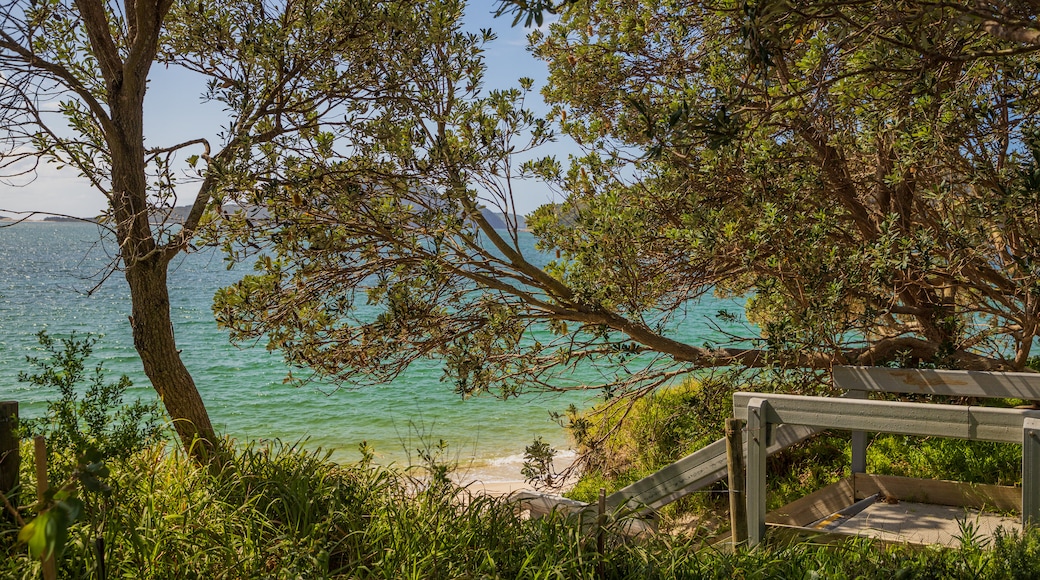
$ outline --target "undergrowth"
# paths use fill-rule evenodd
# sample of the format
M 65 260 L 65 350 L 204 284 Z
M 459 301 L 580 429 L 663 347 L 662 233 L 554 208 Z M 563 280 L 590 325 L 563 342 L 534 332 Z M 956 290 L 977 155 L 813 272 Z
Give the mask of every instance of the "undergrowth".
M 71 527 L 69 543 L 58 564 L 61 578 L 101 578 L 96 538 L 103 538 L 106 578 L 424 578 L 966 578 L 1031 578 L 1040 576 L 1040 534 L 1031 531 L 1025 538 L 1001 533 L 988 545 L 967 544 L 958 549 L 885 548 L 863 540 L 828 548 L 813 545 L 773 546 L 733 554 L 707 547 L 695 538 L 658 534 L 631 541 L 616 532 L 618 523 L 608 523 L 606 548 L 600 557 L 592 529 L 559 517 L 527 521 L 504 499 L 469 494 L 448 482 L 426 487 L 402 473 L 364 464 L 341 466 L 329 461 L 326 454 L 276 442 L 233 450 L 221 470 L 202 469 L 179 452 L 151 448 L 137 453 L 111 470 L 113 500 L 104 510 L 93 510 Z M 14 538 L 15 526 L 5 522 L 0 533 L 0 578 L 39 578 L 40 566 Z
M 580 480 L 566 495 L 581 501 L 594 502 L 601 487 L 612 493 L 644 477 L 719 438 L 723 435 L 730 389 L 721 381 L 699 383 L 694 381 L 687 381 L 671 388 L 662 389 L 630 403 L 607 405 L 582 413 L 572 410 L 568 417 L 570 431 L 586 463 Z M 678 511 L 715 511 L 720 505 L 720 489 L 716 488 L 679 501 Z M 673 506 L 666 511 L 666 515 L 674 513 L 677 508 Z
M 991 541 L 965 531 L 958 549 L 885 547 L 861 539 L 836 546 L 770 545 L 734 553 L 709 547 L 697 534 L 648 534 L 635 540 L 622 534 L 626 522 L 609 520 L 603 530 L 604 550 L 598 550 L 596 528 L 555 514 L 538 520 L 526 519 L 508 499 L 475 494 L 452 483 L 435 447 L 422 456 L 428 478 L 372 465 L 369 451 L 357 465 L 337 465 L 326 453 L 276 441 L 243 445 L 222 441 L 221 461 L 204 467 L 155 439 L 154 429 L 133 430 L 142 423 L 121 419 L 123 385 L 107 386 L 106 396 L 79 395 L 62 368 L 80 368 L 89 351 L 71 341 L 40 362 L 39 386 L 61 386 L 62 401 L 39 426 L 50 436 L 106 456 L 104 468 L 93 472 L 105 485 L 87 485 L 80 474 L 81 514 L 69 520 L 67 541 L 57 559 L 60 578 L 227 579 L 280 578 L 422 579 L 475 578 L 574 579 L 675 578 L 1040 578 L 1040 532 L 1033 528 L 1023 536 L 999 532 Z M 729 398 L 724 383 L 690 384 L 649 397 L 628 410 L 625 423 L 613 415 L 599 428 L 574 417 L 586 444 L 599 446 L 575 495 L 619 487 L 719 437 Z M 867 463 L 876 471 L 928 477 L 939 473 L 993 483 L 1014 482 L 1019 476 L 1009 463 L 1013 446 L 952 444 L 941 440 L 876 437 Z M 848 445 L 844 437 L 832 435 L 812 439 L 770 460 L 772 504 L 778 505 L 847 475 Z M 39 578 L 42 566 L 18 539 L 19 525 L 5 515 L 0 521 L 0 578 Z M 34 473 L 28 439 L 22 451 L 20 514 L 27 523 L 55 504 L 47 500 L 33 504 Z M 722 487 L 688 498 L 680 510 L 725 510 Z M 92 385 L 105 386 L 99 366 Z

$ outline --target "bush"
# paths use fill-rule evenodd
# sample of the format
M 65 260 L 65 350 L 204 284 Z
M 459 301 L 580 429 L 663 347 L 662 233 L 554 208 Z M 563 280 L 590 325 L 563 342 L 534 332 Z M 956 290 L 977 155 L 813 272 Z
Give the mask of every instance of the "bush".
M 730 402 L 731 389 L 720 381 L 703 381 L 688 380 L 673 387 L 661 389 L 634 401 L 613 401 L 580 414 L 572 409 L 569 414 L 569 429 L 587 463 L 589 470 L 612 479 L 627 479 L 633 474 L 649 473 L 684 456 L 702 446 L 722 436 L 726 417 L 731 415 Z
M 464 489 L 432 487 L 416 492 L 415 481 L 397 472 L 363 464 L 340 466 L 330 462 L 326 454 L 275 441 L 228 452 L 228 461 L 219 471 L 201 468 L 180 452 L 147 448 L 113 468 L 110 478 L 120 493 L 101 523 L 107 577 L 238 579 L 267 578 L 529 578 L 704 579 L 753 578 L 1036 578 L 1040 552 L 1040 531 L 1032 529 L 1023 536 L 999 534 L 990 549 L 972 543 L 959 549 L 884 547 L 861 539 L 830 547 L 808 545 L 770 546 L 734 554 L 707 548 L 692 538 L 653 535 L 634 542 L 618 534 L 618 523 L 608 524 L 606 550 L 599 556 L 593 531 L 558 516 L 526 521 L 504 499 L 470 495 Z M 92 528 L 81 522 L 72 526 L 66 554 L 58 561 L 60 578 L 98 578 L 100 562 Z M 39 562 L 29 559 L 0 525 L 0 542 L 7 558 L 0 558 L 0 578 L 38 578 Z
M 40 388 L 56 390 L 60 398 L 47 404 L 47 412 L 42 418 L 22 420 L 23 434 L 29 437 L 43 434 L 48 442 L 48 461 L 53 480 L 61 480 L 68 476 L 78 460 L 91 450 L 104 459 L 125 459 L 160 440 L 161 416 L 157 402 L 145 403 L 138 399 L 128 404 L 123 400 L 132 383 L 125 374 L 113 382 L 106 381 L 103 363 L 97 363 L 89 374 L 86 367 L 98 338 L 90 335 L 80 340 L 74 332 L 70 337 L 57 340 L 42 330 L 37 336 L 39 344 L 47 355 L 42 357 L 27 357 L 27 361 L 36 371 L 19 373 L 19 380 Z
M 82 340 L 73 335 L 58 342 L 43 330 L 36 336 L 47 357 L 26 357 L 35 373 L 19 372 L 19 380 L 37 387 L 57 389 L 60 398 L 47 404 L 47 412 L 42 418 L 23 421 L 21 434 L 29 437 L 41 435 L 47 439 L 47 466 L 49 486 L 46 494 L 36 498 L 35 516 L 21 527 L 18 539 L 27 543 L 34 558 L 52 554 L 60 555 L 67 542 L 70 527 L 82 516 L 96 535 L 111 505 L 110 496 L 111 488 L 105 480 L 109 473 L 108 461 L 125 461 L 148 446 L 159 442 L 160 415 L 156 404 L 145 404 L 138 400 L 128 406 L 122 400 L 131 383 L 125 374 L 114 382 L 106 382 L 102 363 L 98 363 L 88 377 L 86 365 L 97 339 L 89 335 Z M 34 457 L 33 453 L 24 453 L 24 457 Z

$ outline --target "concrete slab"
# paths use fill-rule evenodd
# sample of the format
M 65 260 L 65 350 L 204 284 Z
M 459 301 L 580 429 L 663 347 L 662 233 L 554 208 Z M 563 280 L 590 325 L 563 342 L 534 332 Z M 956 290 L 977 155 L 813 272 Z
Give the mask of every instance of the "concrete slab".
M 1021 532 L 1020 518 L 984 512 L 968 508 L 909 502 L 899 502 L 887 503 L 879 500 L 832 529 L 837 532 L 856 534 L 888 541 L 955 546 L 959 546 L 962 530 L 959 522 L 967 521 L 973 525 L 981 537 L 992 538 L 998 527 Z

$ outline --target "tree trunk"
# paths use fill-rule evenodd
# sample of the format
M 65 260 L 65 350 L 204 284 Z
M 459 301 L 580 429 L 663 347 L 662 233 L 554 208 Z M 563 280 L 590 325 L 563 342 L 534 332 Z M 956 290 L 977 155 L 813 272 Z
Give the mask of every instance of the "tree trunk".
M 127 265 L 125 275 L 131 289 L 132 307 L 131 326 L 135 347 L 141 358 L 145 372 L 162 401 L 185 448 L 196 458 L 207 461 L 216 442 L 216 436 L 202 399 L 190 374 L 181 360 L 180 353 L 176 346 L 171 316 L 167 280 L 167 262 L 157 253 L 151 257 Z
M 181 248 L 160 246 L 150 225 L 149 192 L 143 118 L 148 73 L 155 54 L 163 16 L 169 7 L 169 2 L 152 0 L 139 4 L 132 47 L 124 63 L 107 29 L 103 11 L 97 2 L 81 0 L 80 4 L 89 12 L 86 22 L 91 31 L 92 46 L 103 56 L 99 63 L 106 76 L 107 100 L 111 116 L 111 126 L 105 136 L 111 152 L 112 189 L 110 199 L 126 279 L 131 291 L 132 313 L 130 320 L 135 347 L 142 361 L 144 371 L 163 403 L 185 450 L 203 463 L 211 461 L 217 440 L 202 399 L 190 374 L 181 359 L 174 335 L 167 282 L 168 264 Z

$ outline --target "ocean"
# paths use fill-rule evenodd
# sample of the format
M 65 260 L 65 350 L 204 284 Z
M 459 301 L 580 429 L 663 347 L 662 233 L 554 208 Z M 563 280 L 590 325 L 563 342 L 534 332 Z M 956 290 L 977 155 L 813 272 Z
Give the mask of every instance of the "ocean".
M 418 450 L 448 443 L 443 458 L 485 475 L 485 480 L 518 478 L 524 447 L 538 436 L 567 454 L 570 443 L 566 431 L 551 419 L 550 411 L 562 412 L 570 405 L 586 408 L 601 400 L 591 391 L 526 396 L 503 401 L 487 395 L 462 400 L 442 378 L 439 361 L 419 361 L 391 383 L 372 387 L 317 385 L 295 387 L 283 384 L 287 369 L 278 352 L 268 352 L 262 344 L 236 347 L 216 325 L 210 308 L 214 292 L 252 270 L 248 263 L 228 270 L 219 249 L 205 248 L 174 260 L 169 278 L 172 312 L 178 344 L 218 430 L 240 441 L 277 438 L 292 442 L 306 438 L 306 446 L 331 450 L 336 461 L 351 461 L 359 458 L 358 445 L 364 441 L 375 450 L 377 462 L 402 466 L 418 461 Z M 35 335 L 42 329 L 56 337 L 91 333 L 99 337 L 93 362 L 103 362 L 110 379 L 126 373 L 134 382 L 130 397 L 155 398 L 133 347 L 128 322 L 130 310 L 129 289 L 119 272 L 91 292 L 111 258 L 112 246 L 100 243 L 96 225 L 79 223 L 30 222 L 0 229 L 0 400 L 18 400 L 22 417 L 39 416 L 55 392 L 43 392 L 17 380 L 19 371 L 30 370 L 25 356 L 39 354 Z M 707 298 L 689 306 L 685 320 L 674 329 L 674 338 L 699 344 L 725 338 L 713 324 L 727 331 L 746 331 L 742 324 L 715 319 L 719 309 L 742 315 L 739 302 Z M 535 263 L 549 259 L 534 251 L 533 236 L 524 233 L 525 254 Z M 589 368 L 573 380 L 595 383 L 598 370 Z

